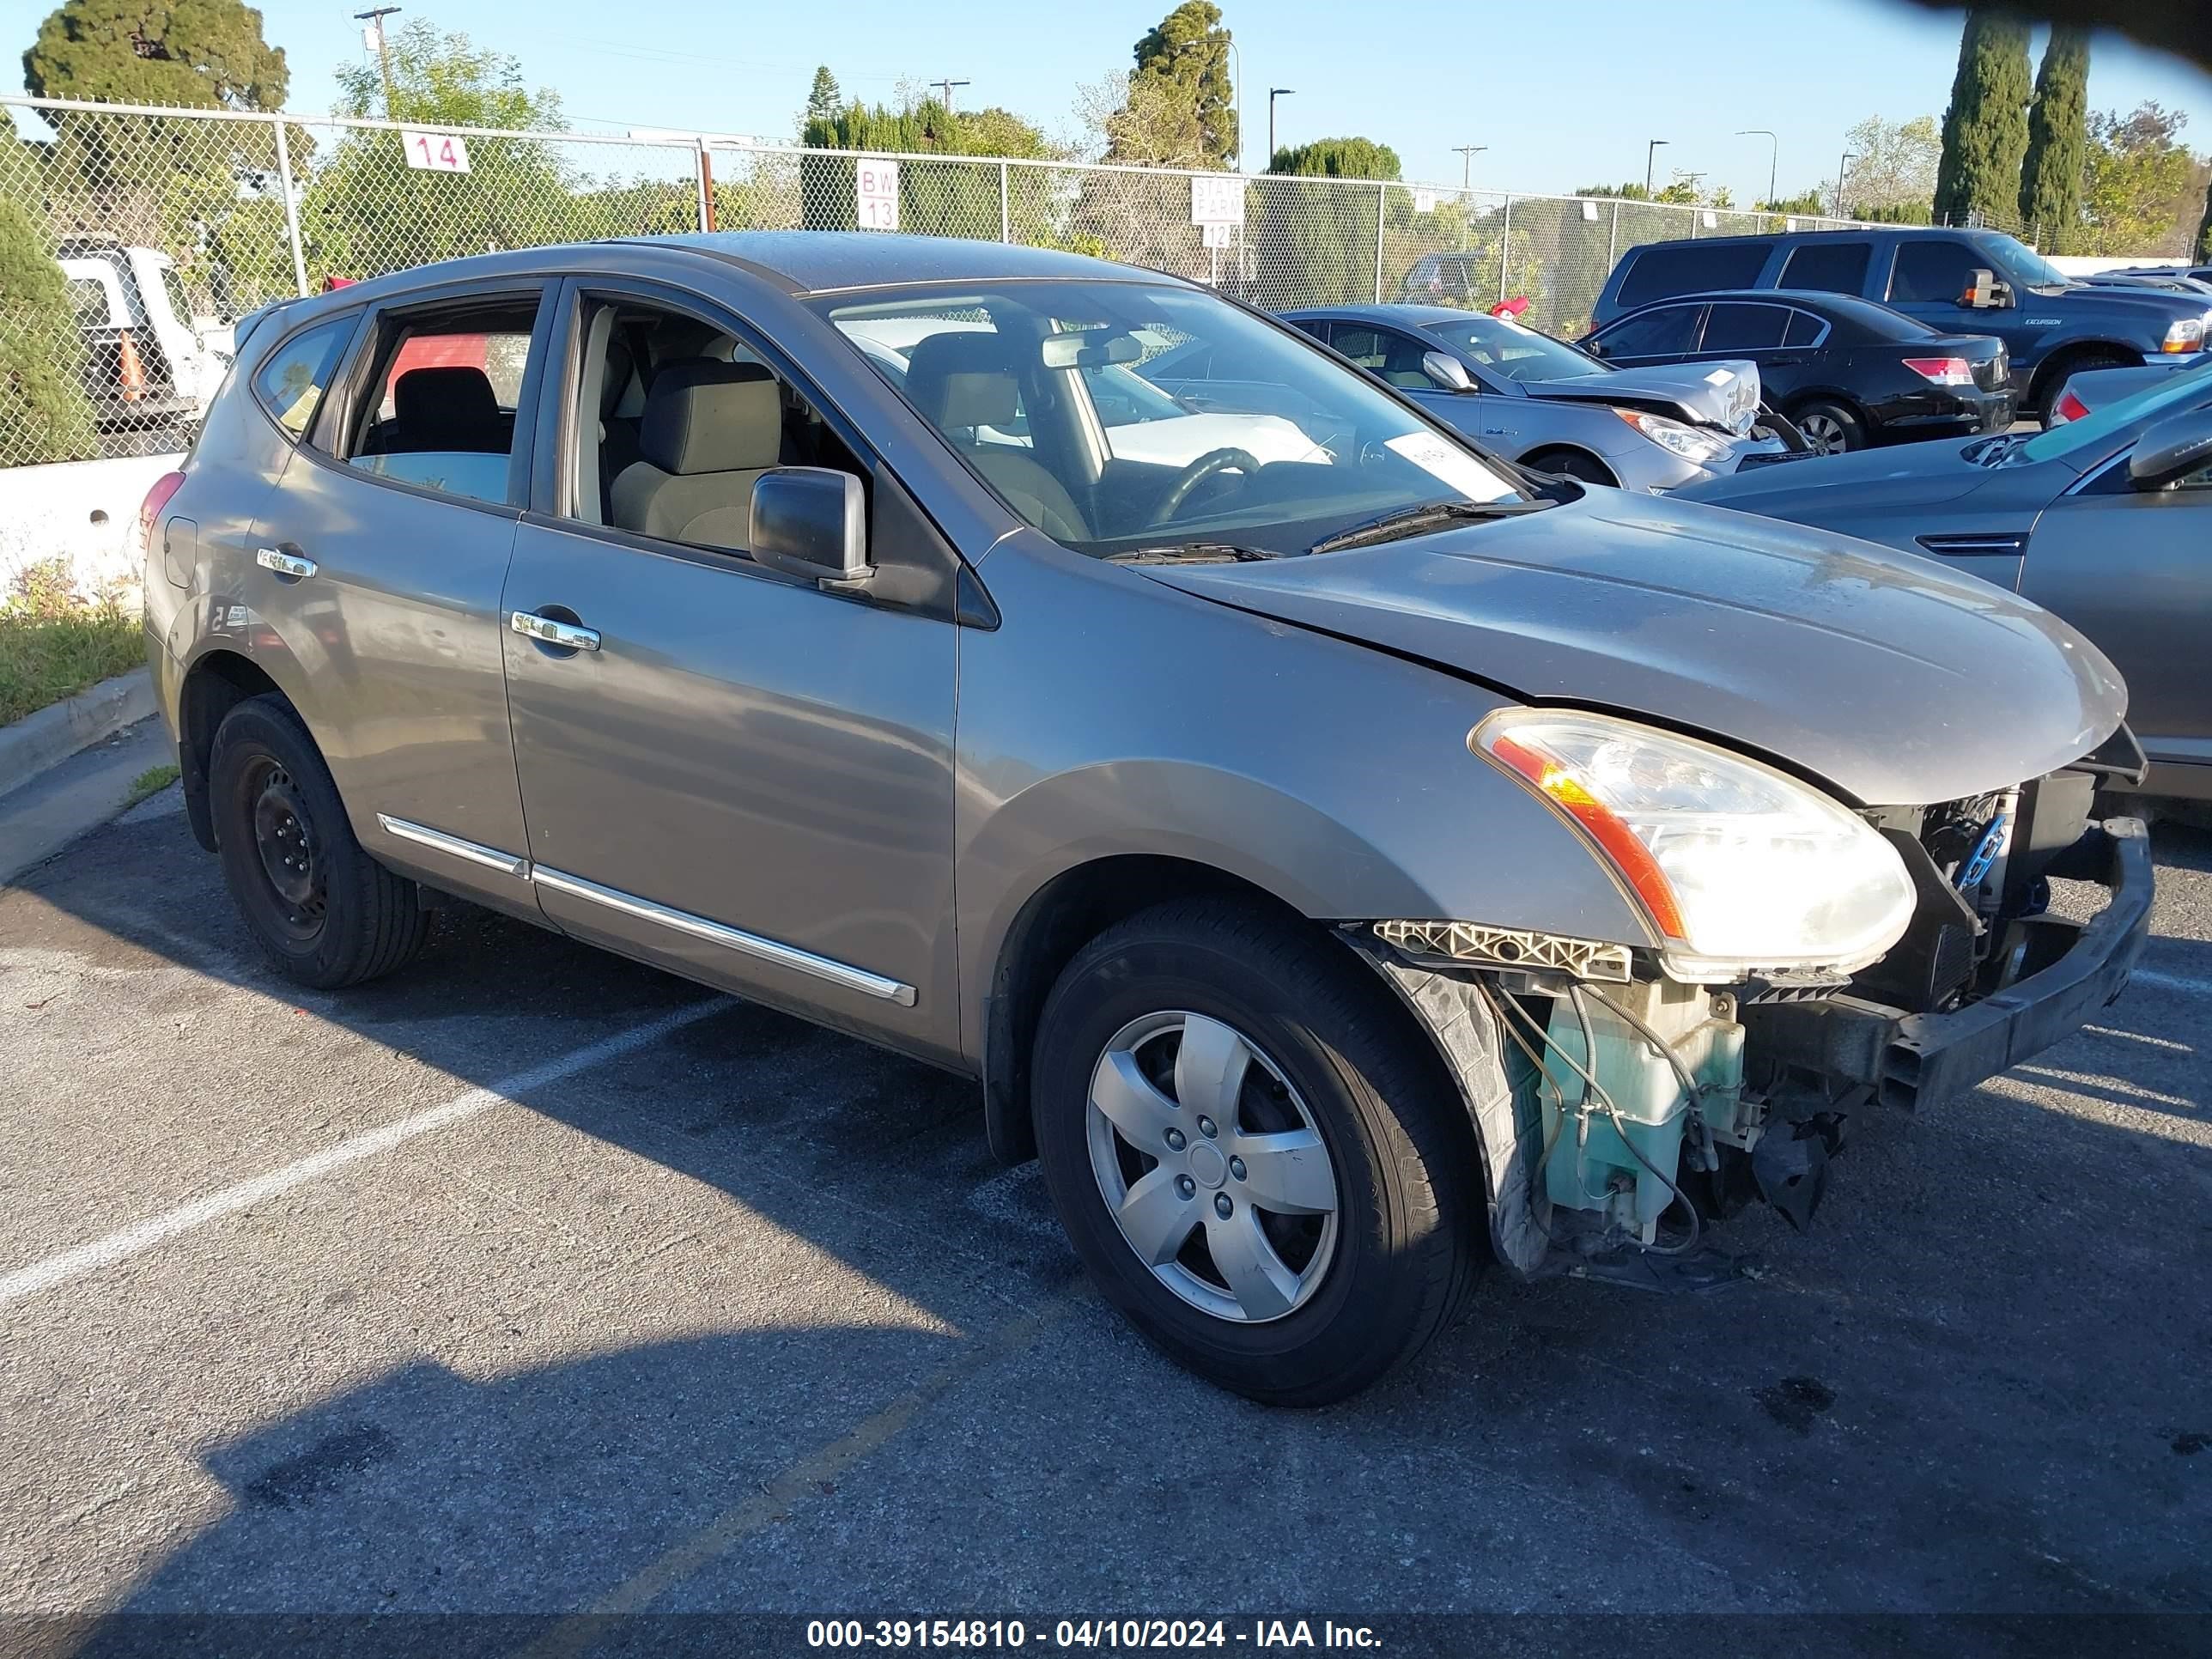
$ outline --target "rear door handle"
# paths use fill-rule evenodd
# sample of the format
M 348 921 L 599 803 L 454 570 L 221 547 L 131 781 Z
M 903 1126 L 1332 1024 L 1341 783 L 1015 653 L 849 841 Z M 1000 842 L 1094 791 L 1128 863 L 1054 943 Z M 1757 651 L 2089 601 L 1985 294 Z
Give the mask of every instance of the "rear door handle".
M 314 561 L 274 548 L 262 547 L 256 553 L 256 561 L 258 565 L 284 577 L 297 580 L 314 576 L 319 568 Z
M 510 627 L 515 632 L 555 647 L 599 652 L 602 636 L 593 629 L 520 611 L 510 613 Z

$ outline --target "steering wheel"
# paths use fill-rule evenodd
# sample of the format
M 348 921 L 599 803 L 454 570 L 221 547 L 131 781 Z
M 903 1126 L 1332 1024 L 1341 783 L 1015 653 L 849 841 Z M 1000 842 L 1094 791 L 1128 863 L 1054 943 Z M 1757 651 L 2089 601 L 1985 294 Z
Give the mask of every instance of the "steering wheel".
M 1166 525 L 1176 517 L 1199 484 L 1222 471 L 1235 470 L 1249 474 L 1258 471 L 1261 464 L 1248 452 L 1231 446 L 1210 451 L 1188 465 L 1170 488 L 1148 522 L 1148 527 Z

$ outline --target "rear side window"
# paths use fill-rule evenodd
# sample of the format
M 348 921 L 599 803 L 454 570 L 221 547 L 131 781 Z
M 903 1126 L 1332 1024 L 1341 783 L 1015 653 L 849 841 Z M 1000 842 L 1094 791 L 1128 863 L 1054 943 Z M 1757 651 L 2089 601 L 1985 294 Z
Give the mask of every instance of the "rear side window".
M 1820 339 L 1827 325 L 1820 317 L 1801 310 L 1792 310 L 1784 344 L 1792 347 L 1810 346 Z
M 1660 356 L 1690 353 L 1696 349 L 1697 323 L 1704 307 L 1697 305 L 1666 307 L 1625 319 L 1593 337 L 1607 359 L 1650 356 Z
M 1776 348 L 1782 345 L 1790 314 L 1784 307 L 1772 305 L 1739 303 L 1718 303 L 1712 306 L 1704 334 L 1703 349 L 1707 351 L 1740 351 Z
M 1894 302 L 1958 303 L 1970 287 L 1973 270 L 1989 262 L 1963 240 L 1929 239 L 1903 241 L 1898 246 L 1888 296 Z
M 278 346 L 255 372 L 252 383 L 254 396 L 274 421 L 295 439 L 305 434 L 333 374 L 339 356 L 356 321 L 351 315 L 302 331 Z
M 1778 285 L 1784 289 L 1856 295 L 1863 293 L 1872 246 L 1865 241 L 1815 241 L 1804 243 L 1793 251 L 1783 270 Z
M 434 313 L 417 313 L 391 327 L 381 343 L 377 374 L 355 417 L 360 425 L 344 457 L 349 465 L 375 476 L 477 501 L 511 504 L 510 478 L 518 444 L 517 417 L 539 302 L 530 300 L 478 301 Z
M 1771 251 L 1768 243 L 1687 242 L 1656 244 L 1639 252 L 1617 296 L 1617 302 L 1626 308 L 1686 294 L 1755 286 Z

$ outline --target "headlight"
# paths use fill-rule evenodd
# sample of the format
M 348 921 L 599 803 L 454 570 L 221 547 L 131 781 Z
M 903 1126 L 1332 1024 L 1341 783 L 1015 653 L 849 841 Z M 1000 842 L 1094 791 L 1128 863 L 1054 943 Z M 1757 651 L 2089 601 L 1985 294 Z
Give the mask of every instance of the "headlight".
M 1723 459 L 1730 453 L 1727 443 L 1673 418 L 1634 410 L 1616 407 L 1613 412 L 1644 435 L 1683 459 L 1706 465 Z
M 2166 353 L 2185 353 L 2196 351 L 2203 346 L 2209 325 L 2212 325 L 2212 311 L 2197 319 L 2178 320 L 2170 325 L 2161 348 Z
M 1583 834 L 1638 899 L 1664 940 L 1662 960 L 1674 977 L 1695 983 L 1734 981 L 1755 969 L 1794 967 L 1854 970 L 1876 959 L 1902 936 L 1916 904 L 1914 889 L 1898 853 L 1870 826 L 1831 799 L 1775 769 L 1700 742 L 1602 715 L 1516 708 L 1492 714 L 1470 733 L 1469 745 L 1523 781 Z

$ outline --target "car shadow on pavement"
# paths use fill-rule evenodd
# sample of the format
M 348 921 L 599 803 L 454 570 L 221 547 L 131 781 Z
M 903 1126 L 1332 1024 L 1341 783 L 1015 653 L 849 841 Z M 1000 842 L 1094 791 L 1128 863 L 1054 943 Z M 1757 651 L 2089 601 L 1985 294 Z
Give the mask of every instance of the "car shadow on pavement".
M 1940 1109 L 1871 1122 L 1844 1159 L 1814 1231 L 1801 1240 L 1763 1212 L 1740 1218 L 1735 1242 L 1763 1259 L 1742 1285 L 1709 1297 L 1660 1297 L 1589 1283 L 1485 1283 L 1468 1320 L 1406 1375 L 1325 1413 L 1270 1413 L 1209 1390 L 1146 1349 L 1082 1285 L 1033 1173 L 1003 1173 L 988 1155 L 973 1085 L 737 1001 L 646 1051 L 512 1097 L 535 1115 L 704 1188 L 711 1225 L 660 1257 L 576 1258 L 574 1318 L 552 1358 L 500 1359 L 500 1314 L 443 1259 L 368 1294 L 454 1310 L 492 1337 L 465 1365 L 415 1349 L 241 1432 L 188 1445 L 226 1505 L 195 1534 L 152 1549 L 112 1619 L 78 1632 L 87 1652 L 191 1651 L 201 1629 L 144 1622 L 156 1615 L 226 1613 L 571 1613 L 610 1601 L 662 1610 L 1238 1611 L 1330 1609 L 2212 1611 L 2201 1545 L 2212 1528 L 2212 1461 L 2182 1451 L 2212 1432 L 2212 1306 L 2187 1291 L 2212 1267 L 2212 1152 L 2011 1080 Z M 262 970 L 214 872 L 172 816 L 118 824 L 25 879 L 40 943 L 119 957 L 146 952 L 276 998 L 473 1085 L 698 1001 L 696 987 L 474 910 L 447 917 L 431 955 L 402 976 L 336 998 L 295 997 Z M 295 1309 L 276 1298 L 261 1318 L 224 1323 L 217 1368 L 287 1365 Z M 2077 1072 L 2145 1063 L 2130 1036 L 2159 1035 L 2123 1001 L 2065 1051 Z M 1285 1526 L 1224 1533 L 1203 1492 L 1228 1460 L 1243 1515 L 1284 1516 Z M 546 1632 L 488 1624 L 443 1631 L 440 1652 L 511 1651 Z M 301 1262 L 288 1295 L 360 1295 L 369 1272 Z M 653 1306 L 662 1285 L 686 1293 L 679 1336 L 631 1334 Z M 2201 1054 L 2151 1050 L 2159 1080 L 2201 1072 Z M 264 1637 L 217 1622 L 212 1651 L 250 1651 Z M 447 1211 L 378 1218 L 377 1225 L 437 1230 Z M 552 1316 L 540 1302 L 509 1335 L 538 1331 Z M 99 1365 L 98 1343 L 57 1367 Z

